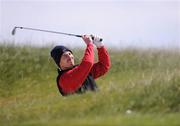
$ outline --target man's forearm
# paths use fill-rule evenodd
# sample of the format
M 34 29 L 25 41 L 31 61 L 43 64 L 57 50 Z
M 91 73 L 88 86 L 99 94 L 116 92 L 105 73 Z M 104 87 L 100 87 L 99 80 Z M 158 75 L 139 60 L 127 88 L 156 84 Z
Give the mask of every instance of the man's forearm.
M 92 70 L 91 68 L 91 73 L 94 79 L 95 79 L 105 74 L 110 68 L 111 63 L 110 62 L 110 58 L 108 53 L 105 47 L 100 47 L 102 48 L 97 48 L 98 50 L 98 59 L 99 61 L 93 65 Z

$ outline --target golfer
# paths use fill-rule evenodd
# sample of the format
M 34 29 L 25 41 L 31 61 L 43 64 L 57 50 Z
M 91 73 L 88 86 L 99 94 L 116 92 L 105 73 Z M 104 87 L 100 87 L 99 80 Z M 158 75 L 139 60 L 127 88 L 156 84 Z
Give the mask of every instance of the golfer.
M 71 50 L 64 46 L 55 46 L 51 51 L 51 56 L 54 60 L 58 67 L 57 85 L 61 94 L 64 96 L 71 94 L 79 93 L 83 93 L 87 91 L 95 91 L 97 90 L 97 86 L 95 80 L 96 79 L 105 74 L 110 68 L 110 58 L 108 53 L 102 41 L 100 41 L 100 38 L 96 36 L 84 35 L 82 37 L 87 46 L 86 49 L 84 53 L 84 57 L 83 57 L 81 62 L 79 65 L 75 65 L 74 60 L 73 52 Z M 94 63 L 94 44 L 97 48 L 98 52 L 98 60 L 100 60 L 96 63 Z M 93 36 L 93 41 L 92 39 Z

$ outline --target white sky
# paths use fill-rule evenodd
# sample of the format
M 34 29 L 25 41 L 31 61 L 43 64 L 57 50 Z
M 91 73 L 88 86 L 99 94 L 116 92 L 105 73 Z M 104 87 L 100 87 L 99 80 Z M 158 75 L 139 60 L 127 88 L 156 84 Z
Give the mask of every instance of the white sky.
M 34 45 L 42 45 L 54 43 L 59 44 L 63 44 L 73 46 L 82 46 L 85 44 L 78 38 L 65 36 L 48 33 L 36 32 L 37 31 L 20 30 L 18 29 L 15 36 L 11 36 L 11 32 L 14 26 L 21 26 L 28 27 L 51 30 L 70 33 L 81 34 L 96 34 L 100 36 L 104 39 L 104 43 L 108 46 L 117 47 L 126 47 L 130 46 L 143 47 L 180 47 L 180 1 L 176 0 L 134 0 L 105 1 L 101 0 L 91 2 L 87 0 L 83 2 L 84 1 L 70 0 L 67 1 L 57 0 L 0 0 L 0 40 L 13 41 L 19 44 L 24 44 L 29 42 Z

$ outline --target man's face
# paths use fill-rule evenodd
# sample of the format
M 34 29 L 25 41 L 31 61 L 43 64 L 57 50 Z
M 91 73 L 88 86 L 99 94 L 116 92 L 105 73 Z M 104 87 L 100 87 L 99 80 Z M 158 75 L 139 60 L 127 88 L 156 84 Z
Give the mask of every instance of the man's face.
M 68 68 L 72 68 L 70 67 L 74 66 L 74 57 L 72 53 L 69 51 L 67 51 L 63 53 L 60 60 L 60 63 L 59 63 L 62 70 L 64 70 Z

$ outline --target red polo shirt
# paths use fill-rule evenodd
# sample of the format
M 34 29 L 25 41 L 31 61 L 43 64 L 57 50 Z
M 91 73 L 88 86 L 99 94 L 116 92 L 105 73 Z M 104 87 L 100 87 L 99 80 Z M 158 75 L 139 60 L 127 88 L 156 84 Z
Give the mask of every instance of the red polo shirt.
M 96 63 L 94 63 L 94 53 L 93 44 L 91 43 L 89 43 L 85 51 L 84 56 L 80 64 L 72 69 L 62 74 L 59 80 L 60 87 L 61 87 L 64 93 L 72 93 L 76 91 L 76 90 L 80 88 L 84 81 L 87 77 L 89 73 L 91 73 L 94 79 L 95 79 L 103 75 L 109 70 L 110 66 L 110 58 L 106 49 L 104 46 L 100 48 L 97 48 L 98 52 L 98 60 L 100 60 Z

